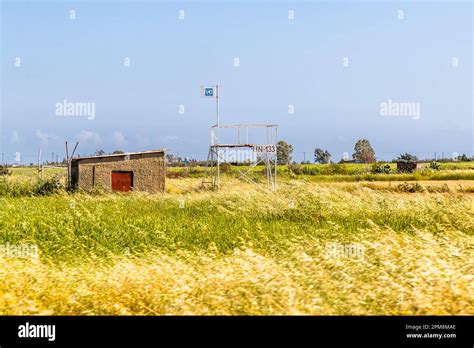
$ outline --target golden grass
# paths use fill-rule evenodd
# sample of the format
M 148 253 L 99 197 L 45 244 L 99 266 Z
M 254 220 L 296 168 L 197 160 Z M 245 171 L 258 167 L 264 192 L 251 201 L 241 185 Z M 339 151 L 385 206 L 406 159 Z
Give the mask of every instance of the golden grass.
M 294 315 L 387 315 L 391 314 L 474 315 L 474 242 L 473 195 L 454 191 L 439 193 L 399 193 L 386 191 L 383 184 L 372 189 L 363 183 L 319 184 L 298 181 L 282 184 L 277 193 L 240 183 L 233 187 L 227 179 L 220 194 L 195 191 L 201 181 L 194 179 L 168 180 L 168 193 L 161 195 L 146 194 L 89 196 L 83 195 L 0 199 L 4 212 L 0 212 L 3 242 L 38 242 L 42 253 L 39 261 L 0 257 L 0 302 L 0 314 L 105 315 L 217 315 Z M 363 256 L 339 255 L 335 257 L 328 256 L 328 244 L 359 245 L 363 250 Z M 83 227 L 67 231 L 68 240 L 60 237 L 70 218 Z M 90 249 L 83 248 L 66 255 L 81 243 L 89 243 L 93 237 L 97 239 Z M 114 252 L 114 244 L 120 247 L 129 242 L 131 253 Z M 100 226 L 117 223 L 106 231 Z M 146 243 L 134 248 L 135 239 Z M 179 208 L 179 201 L 185 198 L 185 208 Z M 14 215 L 19 208 L 24 214 L 21 218 Z M 71 209 L 67 203 L 75 199 L 75 208 Z M 97 253 L 104 248 L 110 248 L 105 255 Z M 104 220 L 114 213 L 116 219 Z
M 202 315 L 244 315 L 312 314 L 316 315 L 459 314 L 474 314 L 472 265 L 464 264 L 463 260 L 474 255 L 464 247 L 462 239 L 455 248 L 446 240 L 441 242 L 429 234 L 421 232 L 414 236 L 395 237 L 395 232 L 378 230 L 383 237 L 376 241 L 367 241 L 364 245 L 366 254 L 363 260 L 339 259 L 326 259 L 324 248 L 318 244 L 310 246 L 312 256 L 308 255 L 302 245 L 295 245 L 293 252 L 285 259 L 273 258 L 259 254 L 251 249 L 236 249 L 232 255 L 223 256 L 210 252 L 199 255 L 183 252 L 172 255 L 161 253 L 151 253 L 138 257 L 118 258 L 111 264 L 90 263 L 76 267 L 59 267 L 22 261 L 1 261 L 0 275 L 10 281 L 0 284 L 2 314 L 43 314 L 164 315 L 168 314 L 181 315 L 195 314 Z M 414 245 L 419 245 L 418 238 L 423 241 L 424 249 L 415 251 Z

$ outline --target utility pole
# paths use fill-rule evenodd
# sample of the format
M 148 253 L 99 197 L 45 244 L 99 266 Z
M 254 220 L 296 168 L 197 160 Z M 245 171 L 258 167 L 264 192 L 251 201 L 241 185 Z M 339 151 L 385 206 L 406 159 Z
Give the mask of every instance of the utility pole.
M 306 162 L 305 155 L 306 152 L 303 152 L 304 158 L 303 163 L 305 163 Z
M 216 85 L 216 107 L 217 127 L 217 190 L 219 193 L 220 187 L 220 146 L 219 148 L 220 142 L 220 137 L 219 116 L 219 100 L 218 85 Z
M 40 178 L 40 172 L 41 170 L 40 163 L 42 151 L 42 148 L 39 149 L 38 160 L 38 178 Z
M 217 84 L 212 87 L 201 86 L 201 97 L 212 98 L 216 98 L 216 124 L 211 127 L 211 135 L 209 152 L 208 159 L 208 165 L 210 165 L 212 173 L 212 180 L 211 182 L 213 190 L 215 187 L 215 181 L 214 160 L 214 156 L 216 153 L 217 157 L 216 161 L 217 163 L 216 167 L 217 171 L 217 191 L 221 190 L 220 189 L 220 131 L 219 108 L 219 97 L 218 86 Z M 215 136 L 214 131 L 217 127 L 217 136 Z M 215 144 L 215 137 L 217 140 L 217 144 Z
M 65 142 L 66 148 L 66 155 L 67 173 L 67 189 L 71 188 L 70 187 L 70 174 L 69 157 L 69 150 L 68 143 L 67 141 Z

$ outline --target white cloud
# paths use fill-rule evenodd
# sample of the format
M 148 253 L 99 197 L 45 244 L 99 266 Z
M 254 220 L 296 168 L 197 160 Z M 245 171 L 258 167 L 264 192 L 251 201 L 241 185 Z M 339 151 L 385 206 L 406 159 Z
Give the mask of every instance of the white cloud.
M 113 134 L 113 141 L 115 146 L 118 147 L 122 147 L 126 146 L 127 142 L 125 137 L 122 132 L 115 131 Z
M 56 135 L 47 133 L 42 131 L 42 130 L 37 129 L 35 133 L 36 138 L 43 144 L 47 144 L 49 141 L 53 141 L 57 139 L 58 138 Z
M 160 140 L 164 143 L 168 143 L 176 141 L 178 138 L 178 137 L 173 135 L 169 135 L 167 136 L 161 137 Z
M 12 132 L 10 140 L 10 144 L 18 144 L 20 141 L 19 135 L 17 131 L 16 130 Z
M 101 143 L 101 139 L 98 133 L 86 130 L 82 130 L 77 136 L 79 142 L 82 143 L 92 143 L 96 145 L 100 143 Z

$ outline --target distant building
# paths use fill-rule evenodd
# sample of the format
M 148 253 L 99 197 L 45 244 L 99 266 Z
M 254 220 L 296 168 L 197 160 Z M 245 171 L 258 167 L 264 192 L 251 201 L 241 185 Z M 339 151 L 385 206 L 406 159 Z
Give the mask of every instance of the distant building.
M 165 150 L 155 150 L 151 151 L 106 155 L 88 157 L 76 158 L 72 160 L 71 169 L 71 183 L 73 187 L 81 188 L 87 190 L 97 186 L 103 187 L 115 191 L 122 191 L 124 192 L 134 190 L 152 192 L 163 192 L 165 187 L 166 166 L 165 161 Z
M 413 172 L 417 170 L 422 170 L 426 168 L 426 163 L 413 161 L 401 160 L 402 161 L 397 161 L 397 171 L 399 172 L 403 172 L 408 173 Z

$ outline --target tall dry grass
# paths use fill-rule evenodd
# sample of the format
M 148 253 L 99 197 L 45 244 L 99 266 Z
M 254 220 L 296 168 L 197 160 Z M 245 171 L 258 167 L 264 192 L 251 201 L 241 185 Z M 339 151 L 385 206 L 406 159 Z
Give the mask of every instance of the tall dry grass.
M 473 243 L 474 222 L 473 195 L 454 191 L 401 193 L 349 183 L 343 185 L 307 183 L 299 181 L 283 184 L 276 194 L 240 183 L 233 187 L 226 183 L 221 194 L 194 191 L 198 181 L 168 182 L 169 193 L 162 195 L 133 194 L 92 196 L 80 194 L 68 196 L 0 198 L 0 243 L 37 245 L 40 252 L 39 260 L 2 257 L 0 261 L 0 314 L 152 315 L 171 314 L 220 314 L 229 315 L 252 314 L 320 314 L 337 315 L 380 314 L 474 314 Z M 357 246 L 362 254 L 329 254 L 332 245 Z

